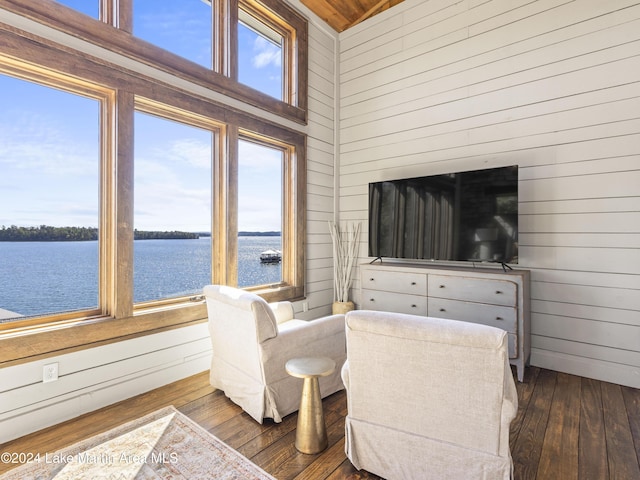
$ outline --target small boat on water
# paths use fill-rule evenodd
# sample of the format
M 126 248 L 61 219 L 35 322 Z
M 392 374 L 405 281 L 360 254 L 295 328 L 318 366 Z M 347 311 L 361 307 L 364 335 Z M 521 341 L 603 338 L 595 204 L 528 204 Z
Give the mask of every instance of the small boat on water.
M 281 251 L 277 250 L 266 250 L 260 254 L 260 259 L 261 263 L 271 264 L 280 263 L 281 261 Z

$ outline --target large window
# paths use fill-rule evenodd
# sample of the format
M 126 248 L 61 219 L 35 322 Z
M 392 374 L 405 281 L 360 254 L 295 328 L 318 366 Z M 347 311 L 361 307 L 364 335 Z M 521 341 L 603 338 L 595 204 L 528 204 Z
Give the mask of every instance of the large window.
M 283 59 L 284 47 L 284 36 L 246 11 L 241 9 L 238 24 L 238 77 L 239 81 L 277 99 L 282 100 L 284 95 L 283 73 L 284 63 Z
M 207 313 L 200 293 L 203 286 L 212 282 L 247 287 L 271 301 L 302 298 L 304 294 L 304 252 L 306 167 L 304 134 L 256 115 L 254 107 L 268 96 L 240 83 L 231 68 L 222 82 L 215 71 L 203 76 L 196 58 L 211 56 L 218 65 L 221 37 L 233 39 L 230 28 L 220 36 L 220 14 L 238 2 L 214 2 L 213 23 L 213 49 L 210 56 L 194 39 L 183 55 L 178 51 L 179 37 L 174 44 L 153 45 L 132 35 L 135 11 L 130 0 L 96 2 L 106 19 L 91 18 L 74 2 L 53 3 L 12 0 L 6 9 L 29 19 L 49 27 L 24 33 L 18 28 L 0 28 L 0 103 L 0 205 L 0 228 L 5 237 L 0 243 L 0 277 L 10 288 L 0 287 L 0 308 L 10 312 L 0 324 L 0 332 L 16 339 L 26 331 L 40 335 L 36 350 L 16 347 L 11 360 L 203 320 Z M 299 93 L 285 74 L 298 29 L 285 30 L 287 20 L 300 21 L 286 6 L 281 16 L 275 14 L 282 2 L 265 0 L 264 15 L 260 14 L 262 1 L 240 0 L 241 7 L 282 36 L 282 77 L 275 88 L 285 102 L 271 98 L 270 112 L 287 116 L 293 111 L 281 106 Z M 266 279 L 244 271 L 243 232 L 270 233 L 269 242 L 257 246 L 257 259 L 266 249 L 280 252 L 280 262 L 270 265 L 275 275 Z M 239 65 L 238 52 L 226 45 L 224 65 Z M 60 326 L 82 327 L 82 334 L 70 335 Z M 138 2 L 155 4 L 157 13 L 174 2 Z M 24 239 L 35 234 L 42 235 L 37 242 Z M 72 36 L 50 34 L 54 28 Z M 193 54 L 192 60 L 175 60 Z M 201 2 L 209 12 L 211 4 Z M 226 18 L 238 22 L 235 14 Z
M 134 121 L 135 166 L 134 187 L 134 302 L 138 303 L 200 294 L 203 286 L 211 282 L 211 220 L 213 145 L 216 134 L 209 130 L 142 112 L 137 112 Z
M 261 285 L 279 285 L 282 281 L 282 196 L 282 182 L 284 155 L 281 150 L 252 141 L 243 140 L 239 141 L 238 169 L 238 285 L 242 287 Z
M 99 213 L 101 156 L 100 133 L 101 101 L 71 91 L 72 85 L 60 83 L 60 90 L 11 76 L 0 75 L 0 192 L 0 322 L 15 318 L 79 311 L 84 315 L 99 313 L 100 265 L 99 261 L 100 219 Z

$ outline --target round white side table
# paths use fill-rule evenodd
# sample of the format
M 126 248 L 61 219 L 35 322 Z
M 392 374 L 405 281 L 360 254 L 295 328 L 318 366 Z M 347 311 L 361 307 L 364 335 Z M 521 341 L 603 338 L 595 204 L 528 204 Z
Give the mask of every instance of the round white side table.
M 304 379 L 301 401 L 299 410 L 295 444 L 296 449 L 302 453 L 311 454 L 318 453 L 326 448 L 328 444 L 318 378 L 330 375 L 335 369 L 336 365 L 334 360 L 326 357 L 302 357 L 291 359 L 286 363 L 285 368 L 288 374 L 295 377 Z

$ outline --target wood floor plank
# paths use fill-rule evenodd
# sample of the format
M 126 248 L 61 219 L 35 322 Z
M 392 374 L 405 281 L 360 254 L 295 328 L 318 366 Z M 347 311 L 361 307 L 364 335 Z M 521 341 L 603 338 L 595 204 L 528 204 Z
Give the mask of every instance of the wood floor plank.
M 638 465 L 638 458 L 633 443 L 631 430 L 621 387 L 610 383 L 602 382 L 603 411 L 607 441 L 607 448 L 610 480 L 640 480 L 640 469 Z
M 178 410 L 191 418 L 206 429 L 210 430 L 230 419 L 235 418 L 242 413 L 242 408 L 228 400 L 220 390 L 194 400 L 179 407 Z
M 640 390 L 623 386 L 621 388 L 630 425 L 630 428 L 636 452 L 636 456 L 640 462 Z
M 535 480 L 537 475 L 539 460 L 541 455 L 553 394 L 555 388 L 557 373 L 549 370 L 542 370 L 537 378 L 533 394 L 529 404 L 519 433 L 517 442 L 512 450 L 512 455 L 514 463 L 514 477 L 519 480 Z
M 271 472 L 279 480 L 290 480 L 294 478 L 321 456 L 322 453 L 314 455 L 304 454 L 296 450 L 294 445 L 296 431 L 294 430 L 287 435 L 265 449 L 257 455 L 250 458 L 257 464 L 266 470 Z M 331 446 L 339 442 L 344 436 L 344 418 L 332 410 L 327 410 L 325 417 L 325 423 L 327 427 L 328 445 Z M 289 459 L 285 462 L 280 461 L 283 457 Z M 291 415 L 297 421 L 297 413 Z
M 531 400 L 540 369 L 536 367 L 528 367 L 525 371 L 523 382 L 516 382 L 516 387 L 518 398 L 518 410 L 516 416 L 510 426 L 510 448 L 513 449 L 523 424 L 524 419 Z M 515 376 L 515 367 L 512 372 Z
M 277 429 L 275 424 L 270 420 L 266 419 L 262 425 L 257 422 L 247 414 L 241 412 L 236 415 L 212 427 L 209 431 L 229 445 L 237 450 L 244 445 L 252 441 L 263 443 L 272 435 L 282 436 Z M 276 428 L 274 432 L 268 434 L 269 430 Z M 283 426 L 281 424 L 278 428 L 282 430 Z M 265 447 L 259 445 L 258 450 Z M 265 436 L 262 440 L 259 437 Z
M 283 438 L 290 437 L 295 430 L 297 422 L 297 417 L 294 415 L 290 415 L 283 418 L 283 421 L 277 424 L 273 423 L 261 435 L 250 440 L 250 441 L 238 446 L 237 450 L 248 458 L 253 458 L 258 454 Z
M 601 440 L 606 438 L 603 413 L 602 396 L 599 381 L 583 378 L 582 382 L 579 451 L 579 466 L 578 477 L 582 480 L 609 480 L 609 474 L 606 443 Z
M 328 447 L 328 450 L 326 451 L 315 460 L 303 471 L 294 477 L 294 480 L 314 480 L 320 478 L 327 478 L 337 469 L 338 469 L 344 460 L 344 449 L 345 445 L 344 440 L 344 435 L 336 443 Z
M 336 470 L 331 473 L 325 480 L 385 480 L 380 477 L 364 470 L 359 471 L 355 469 L 348 459 L 345 459 Z
M 525 374 L 525 382 L 517 384 L 519 407 L 511 443 L 515 474 L 514 480 L 561 480 L 576 478 L 580 480 L 640 480 L 640 390 L 530 367 Z M 381 480 L 378 476 L 365 471 L 357 471 L 346 457 L 344 450 L 344 419 L 347 413 L 346 393 L 342 391 L 322 400 L 329 439 L 329 447 L 318 455 L 304 455 L 294 448 L 297 414 L 290 414 L 277 424 L 268 419 L 260 425 L 219 391 L 214 392 L 208 383 L 208 375 L 204 373 L 194 376 L 1 445 L 0 451 L 37 452 L 52 452 L 165 406 L 172 405 L 280 480 Z M 15 465 L 0 464 L 0 474 Z
M 549 417 L 544 439 L 537 475 L 537 479 L 550 479 L 554 478 L 566 480 L 578 480 L 578 446 L 580 419 L 580 377 L 559 373 L 549 413 Z

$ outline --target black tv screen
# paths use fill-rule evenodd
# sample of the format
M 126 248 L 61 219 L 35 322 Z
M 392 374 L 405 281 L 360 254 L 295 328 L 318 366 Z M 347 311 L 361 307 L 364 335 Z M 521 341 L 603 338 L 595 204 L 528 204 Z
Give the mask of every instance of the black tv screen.
M 518 263 L 518 166 L 496 168 L 369 183 L 369 233 L 368 252 L 370 257 L 484 262 Z

